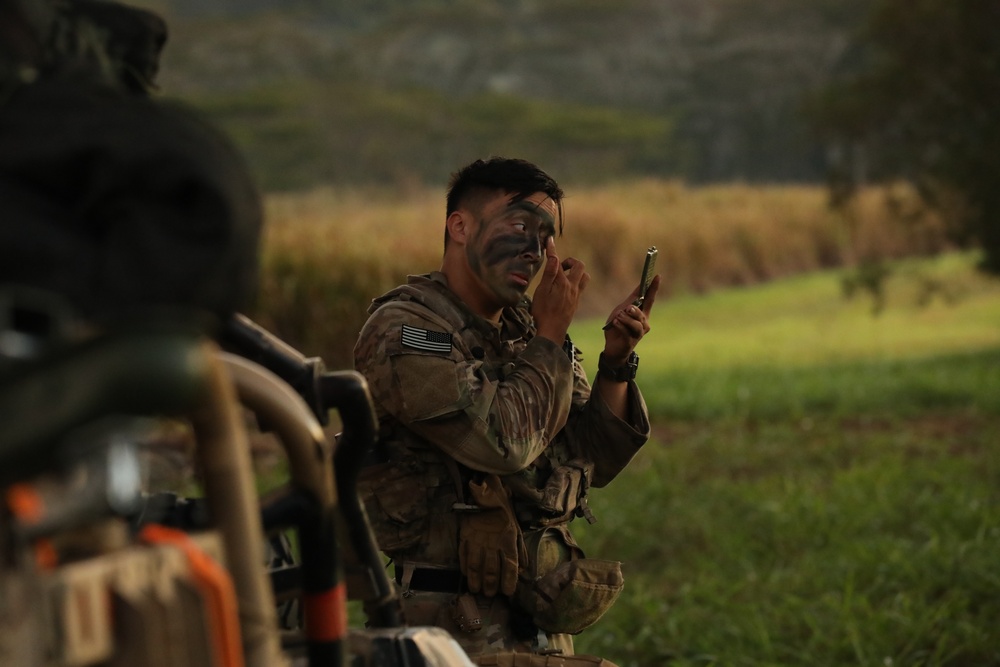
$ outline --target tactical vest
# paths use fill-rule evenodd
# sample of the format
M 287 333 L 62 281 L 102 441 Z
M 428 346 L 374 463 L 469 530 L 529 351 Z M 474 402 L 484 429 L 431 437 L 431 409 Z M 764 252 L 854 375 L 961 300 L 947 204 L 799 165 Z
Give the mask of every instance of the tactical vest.
M 407 560 L 446 566 L 457 566 L 457 513 L 466 502 L 467 483 L 478 473 L 458 463 L 398 423 L 393 417 L 382 417 L 378 447 L 372 462 L 361 474 L 360 487 L 381 549 L 398 561 Z M 526 297 L 517 307 L 505 309 L 502 319 L 506 334 L 470 312 L 444 285 L 432 280 L 400 286 L 374 301 L 369 313 L 390 302 L 417 302 L 449 323 L 455 344 L 465 358 L 482 361 L 482 371 L 490 380 L 501 381 L 512 370 L 515 358 L 536 333 Z M 589 515 L 585 498 L 593 465 L 581 460 L 571 460 L 562 448 L 553 444 L 525 470 L 502 478 L 513 494 L 515 510 L 523 529 L 565 523 L 577 515 Z M 545 484 L 556 477 L 552 471 L 559 471 L 559 483 L 551 487 Z M 426 496 L 427 503 L 413 501 Z

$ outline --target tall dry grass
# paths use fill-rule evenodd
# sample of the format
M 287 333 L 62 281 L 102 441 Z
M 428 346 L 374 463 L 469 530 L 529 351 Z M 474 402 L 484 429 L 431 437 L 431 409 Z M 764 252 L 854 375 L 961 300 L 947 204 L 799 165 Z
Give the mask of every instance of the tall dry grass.
M 659 271 L 664 278 L 663 295 L 750 284 L 813 270 L 937 252 L 950 247 L 942 218 L 922 208 L 913 194 L 902 187 L 864 190 L 846 210 L 833 211 L 828 207 L 826 190 L 818 186 L 773 186 L 730 185 L 693 188 L 676 181 L 644 180 L 569 191 L 565 203 L 565 235 L 556 242 L 560 256 L 574 256 L 586 262 L 591 278 L 580 315 L 603 314 L 624 297 L 638 279 L 642 254 L 650 244 L 660 248 Z M 267 224 L 262 255 L 262 276 L 254 318 L 307 354 L 323 357 L 331 368 L 350 367 L 352 346 L 372 298 L 404 280 L 406 274 L 437 270 L 443 246 L 444 194 L 438 190 L 411 188 L 403 192 L 375 189 L 323 189 L 301 194 L 269 196 L 266 203 Z

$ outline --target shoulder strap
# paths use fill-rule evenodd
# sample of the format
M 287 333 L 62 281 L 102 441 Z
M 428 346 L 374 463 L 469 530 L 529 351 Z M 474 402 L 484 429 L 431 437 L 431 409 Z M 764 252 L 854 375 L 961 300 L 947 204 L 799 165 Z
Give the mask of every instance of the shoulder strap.
M 453 296 L 448 293 L 445 287 L 431 280 L 421 282 L 404 284 L 394 289 L 375 300 L 370 311 L 374 310 L 386 303 L 397 301 L 410 301 L 419 303 L 447 321 L 454 329 L 459 330 L 464 329 L 468 324 L 467 313 L 462 310 Z

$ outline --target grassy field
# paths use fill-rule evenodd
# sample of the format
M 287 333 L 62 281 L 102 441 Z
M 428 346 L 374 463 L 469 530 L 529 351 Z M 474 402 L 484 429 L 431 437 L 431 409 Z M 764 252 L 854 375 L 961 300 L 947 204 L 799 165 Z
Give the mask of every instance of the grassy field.
M 611 613 L 577 639 L 578 651 L 602 655 L 625 667 L 708 665 L 1000 665 L 1000 427 L 1000 283 L 974 274 L 971 256 L 955 254 L 936 259 L 893 263 L 878 316 L 869 296 L 844 299 L 841 272 L 819 272 L 758 286 L 714 292 L 705 297 L 679 296 L 656 305 L 651 335 L 641 344 L 640 382 L 654 417 L 654 438 L 614 484 L 592 495 L 598 523 L 575 532 L 590 556 L 623 560 L 627 587 Z M 598 319 L 575 324 L 573 336 L 592 366 L 602 343 Z
M 828 665 L 937 666 L 1000 665 L 1000 341 L 1000 284 L 973 271 L 975 256 L 951 252 L 941 220 L 915 208 L 906 193 L 867 192 L 846 211 L 830 212 L 821 187 L 689 187 L 674 182 L 644 181 L 569 192 L 566 229 L 557 249 L 585 260 L 593 279 L 572 334 L 594 374 L 604 315 L 633 286 L 642 249 L 658 245 L 665 286 L 652 317 L 653 332 L 641 344 L 640 382 L 653 417 L 654 437 L 615 483 L 592 494 L 599 523 L 575 531 L 591 556 L 623 560 L 627 587 L 610 614 L 578 638 L 578 650 L 605 656 L 623 667 Z M 443 210 L 441 194 L 418 188 L 412 191 L 327 190 L 269 197 L 261 293 L 254 318 L 309 355 L 321 355 L 332 368 L 346 367 L 369 300 L 413 273 L 435 270 L 440 262 Z
M 906 260 L 894 263 L 885 282 L 885 307 L 878 315 L 872 312 L 872 297 L 866 293 L 845 299 L 842 288 L 844 270 L 823 271 L 747 288 L 715 291 L 704 296 L 684 295 L 658 302 L 651 319 L 652 331 L 641 344 L 643 388 L 650 406 L 660 417 L 690 419 L 803 417 L 814 413 L 837 416 L 898 414 L 912 416 L 934 408 L 974 407 L 1000 413 L 997 394 L 979 391 L 1000 381 L 1000 281 L 988 279 L 973 271 L 971 255 L 951 254 L 934 259 Z M 591 375 L 596 369 L 596 353 L 604 346 L 598 320 L 575 323 L 571 332 Z

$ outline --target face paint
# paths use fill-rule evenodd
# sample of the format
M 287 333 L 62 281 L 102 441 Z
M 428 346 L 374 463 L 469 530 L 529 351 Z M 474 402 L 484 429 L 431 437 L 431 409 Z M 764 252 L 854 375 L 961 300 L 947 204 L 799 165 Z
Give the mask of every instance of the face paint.
M 507 200 L 498 210 L 493 207 L 484 207 L 484 212 L 471 243 L 466 248 L 469 264 L 472 269 L 500 305 L 514 305 L 519 301 L 542 264 L 543 254 L 547 239 L 554 234 L 554 216 L 547 208 L 554 208 L 549 199 L 543 195 L 536 194 L 528 198 L 513 202 Z

